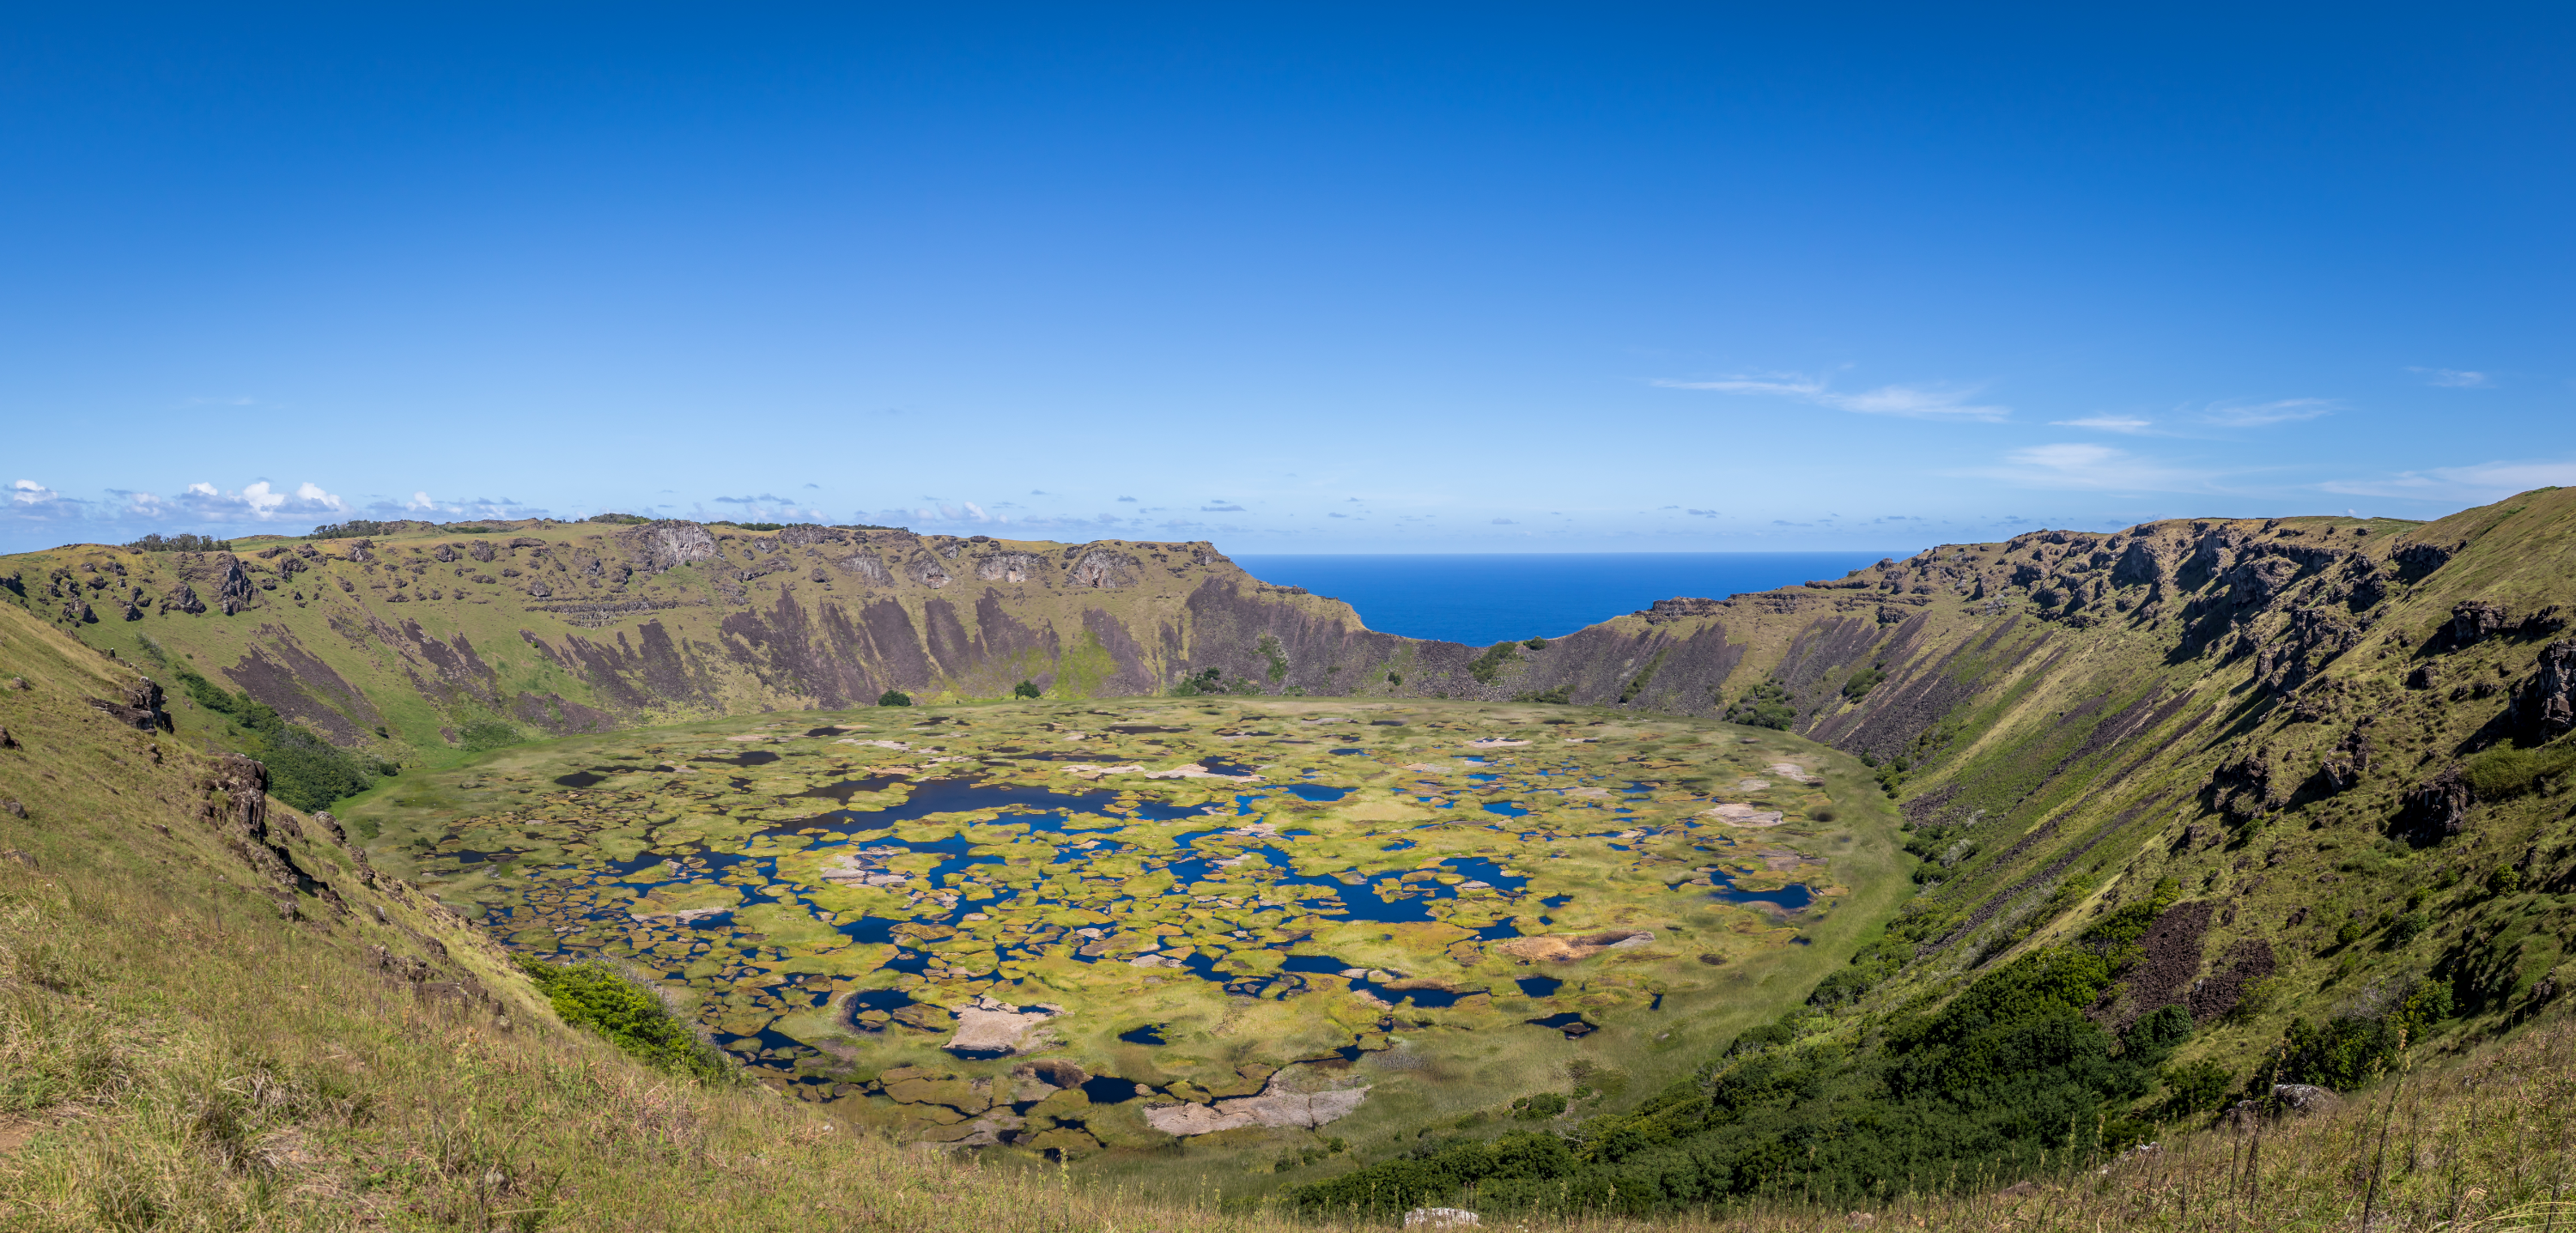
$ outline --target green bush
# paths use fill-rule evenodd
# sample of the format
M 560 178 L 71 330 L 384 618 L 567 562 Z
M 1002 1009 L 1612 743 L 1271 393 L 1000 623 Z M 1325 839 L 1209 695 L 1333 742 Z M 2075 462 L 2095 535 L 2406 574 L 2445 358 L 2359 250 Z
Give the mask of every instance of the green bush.
M 328 539 L 361 538 L 392 535 L 404 530 L 404 523 L 358 519 L 336 524 L 318 526 L 306 534 L 307 539 Z
M 2214 1112 L 2221 1107 L 2234 1083 L 2234 1073 L 2214 1061 L 2204 1059 L 2163 1070 L 2159 1076 L 2168 1094 L 2154 1107 L 2156 1120 L 2169 1122 Z
M 1554 1093 L 1540 1093 L 1515 1099 L 1512 1104 L 1512 1116 L 1519 1120 L 1532 1121 L 1545 1120 L 1563 1113 L 1569 1103 L 1565 1096 Z
M 652 519 L 639 515 L 612 512 L 597 514 L 589 517 L 585 521 L 596 524 L 623 525 L 632 525 L 650 522 Z
M 328 808 L 335 801 L 368 790 L 376 776 L 393 774 L 393 767 L 334 746 L 312 730 L 285 721 L 275 710 L 243 693 L 231 693 L 183 665 L 175 669 L 184 691 L 203 708 L 226 717 L 243 733 L 242 752 L 266 765 L 270 779 L 268 794 L 306 812 Z
M 1533 637 L 1524 641 L 1522 645 L 1528 650 L 1545 650 L 1549 644 L 1549 640 L 1543 637 Z
M 1503 642 L 1490 647 L 1468 665 L 1469 674 L 1481 684 L 1490 684 L 1506 665 L 1519 661 L 1519 642 Z
M 497 720 L 483 720 L 468 725 L 458 731 L 458 744 L 468 752 L 483 752 L 522 743 L 525 735 L 508 723 Z
M 1037 699 L 1043 696 L 1043 691 L 1030 680 L 1024 680 L 1013 687 L 1013 695 L 1018 698 L 1029 699 Z
M 1561 684 L 1547 690 L 1526 692 L 1515 696 L 1514 701 L 1528 703 L 1561 704 L 1569 704 L 1571 700 L 1571 684 Z
M 628 979 L 601 962 L 562 966 L 523 955 L 516 957 L 520 967 L 549 999 L 556 1014 L 568 1024 L 594 1031 L 634 1057 L 674 1073 L 706 1079 L 720 1079 L 730 1073 L 721 1053 L 672 1016 L 654 992 Z
M 1855 672 L 1843 685 L 1841 692 L 1847 700 L 1858 701 L 1879 683 L 1883 681 L 1887 675 L 1879 665 L 1872 666 Z
M 143 552 L 184 551 L 196 552 L 217 551 L 229 551 L 233 548 L 230 542 L 192 534 L 183 534 L 167 537 L 154 533 L 124 545 L 129 550 Z
M 1788 730 L 1797 717 L 1797 711 L 1784 684 L 1774 678 L 1754 686 L 1727 710 L 1724 716 L 1726 722 L 1784 731 Z
M 877 705 L 881 707 L 908 707 L 913 705 L 913 701 L 909 695 L 901 691 L 889 689 L 883 693 L 877 701 Z

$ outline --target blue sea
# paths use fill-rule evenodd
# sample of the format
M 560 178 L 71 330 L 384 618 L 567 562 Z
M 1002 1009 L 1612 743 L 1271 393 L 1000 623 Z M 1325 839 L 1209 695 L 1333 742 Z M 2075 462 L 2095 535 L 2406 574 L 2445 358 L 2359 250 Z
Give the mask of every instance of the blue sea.
M 1242 555 L 1232 558 L 1257 578 L 1276 585 L 1292 585 L 1349 602 L 1371 630 L 1484 646 L 1508 638 L 1556 637 L 1615 616 L 1646 608 L 1655 600 L 1686 596 L 1719 598 L 1841 576 L 1896 553 L 1868 552 L 1772 553 L 1430 554 L 1422 555 Z

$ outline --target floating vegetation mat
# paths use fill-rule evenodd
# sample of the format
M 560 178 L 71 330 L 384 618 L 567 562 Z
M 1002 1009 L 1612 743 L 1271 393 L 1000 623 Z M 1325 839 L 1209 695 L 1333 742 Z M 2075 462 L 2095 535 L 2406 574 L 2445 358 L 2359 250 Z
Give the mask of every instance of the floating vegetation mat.
M 1227 700 L 863 710 L 763 724 L 758 717 L 505 749 L 463 770 L 408 778 L 352 811 L 382 864 L 406 871 L 517 949 L 567 961 L 601 957 L 669 988 L 720 1045 L 785 1088 L 921 1141 L 1085 1154 L 1239 1131 L 1313 1130 L 1391 1101 L 1421 1115 L 1564 1085 L 1568 1054 L 1613 1035 L 1643 1047 L 1707 1010 L 1792 992 L 1756 988 L 1772 962 L 1842 903 L 1841 866 L 1856 847 L 1819 772 L 1827 755 L 1795 738 L 1711 724 L 1615 722 L 1564 709 Z

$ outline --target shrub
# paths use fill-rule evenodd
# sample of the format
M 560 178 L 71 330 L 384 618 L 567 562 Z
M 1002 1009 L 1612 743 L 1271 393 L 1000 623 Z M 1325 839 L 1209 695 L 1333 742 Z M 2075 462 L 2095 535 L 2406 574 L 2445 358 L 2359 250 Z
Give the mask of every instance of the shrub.
M 1029 699 L 1036 699 L 1042 697 L 1043 691 L 1030 680 L 1024 680 L 1013 687 L 1013 695 L 1018 698 Z
M 1883 681 L 1887 675 L 1881 666 L 1874 665 L 1853 673 L 1843 686 L 1841 691 L 1846 700 L 1857 701 L 1865 696 L 1877 684 Z
M 1514 1100 L 1511 1107 L 1513 1117 L 1519 1120 L 1534 1121 L 1552 1118 L 1560 1114 L 1566 1109 L 1568 1102 L 1564 1095 L 1553 1093 L 1542 1093 L 1520 1097 Z
M 556 1014 L 568 1024 L 594 1031 L 634 1057 L 674 1073 L 706 1079 L 722 1078 L 729 1072 L 720 1053 L 672 1016 L 656 994 L 598 961 L 563 967 L 521 954 L 516 961 L 549 999 Z
M 1728 709 L 1724 717 L 1726 722 L 1784 731 L 1789 729 L 1797 715 L 1796 707 L 1790 700 L 1786 686 L 1774 679 L 1756 685 Z
M 2173 1121 L 2216 1111 L 2224 1103 L 2227 1093 L 2234 1083 L 2234 1073 L 2214 1061 L 2204 1059 L 2161 1070 L 2159 1077 L 2168 1093 L 2154 1108 L 2154 1117 L 2160 1121 Z
M 1490 684 L 1506 665 L 1519 661 L 1519 642 L 1502 642 L 1488 648 L 1468 665 L 1469 674 L 1481 684 Z
M 877 705 L 881 707 L 908 707 L 913 705 L 913 701 L 909 695 L 901 691 L 889 689 L 883 693 L 877 701 Z
M 1515 696 L 1514 701 L 1528 703 L 1569 704 L 1571 700 L 1571 684 L 1561 684 L 1548 690 L 1527 692 Z
M 336 747 L 309 729 L 287 722 L 272 708 L 243 693 L 229 692 L 181 664 L 175 670 L 184 691 L 199 705 L 230 720 L 245 736 L 243 752 L 264 763 L 270 774 L 269 794 L 302 811 L 322 810 L 339 799 L 365 791 L 377 775 L 391 774 L 395 768 Z
M 318 526 L 306 534 L 306 539 L 328 539 L 361 538 L 396 534 L 404 529 L 404 523 L 358 519 L 336 524 Z
M 653 519 L 638 515 L 612 512 L 593 515 L 584 521 L 591 523 L 617 525 L 631 525 L 649 522 Z
M 1522 645 L 1528 650 L 1545 650 L 1549 644 L 1549 640 L 1543 637 L 1534 637 L 1524 641 Z
M 183 534 L 167 537 L 154 533 L 124 545 L 129 550 L 143 552 L 188 551 L 196 552 L 213 551 L 229 551 L 233 548 L 230 542 L 192 534 Z
M 525 738 L 515 726 L 498 720 L 486 720 L 470 724 L 458 731 L 458 744 L 468 752 L 483 752 L 518 744 Z

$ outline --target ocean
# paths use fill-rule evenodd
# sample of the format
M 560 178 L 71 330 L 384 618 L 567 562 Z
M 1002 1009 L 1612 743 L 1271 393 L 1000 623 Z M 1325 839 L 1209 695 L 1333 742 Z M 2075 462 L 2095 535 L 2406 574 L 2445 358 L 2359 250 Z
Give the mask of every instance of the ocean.
M 1561 635 L 1614 616 L 1645 608 L 1655 600 L 1685 596 L 1719 598 L 1840 576 L 1896 553 L 1868 552 L 1330 555 L 1241 554 L 1232 558 L 1255 577 L 1276 585 L 1292 585 L 1349 602 L 1371 630 L 1485 646 L 1509 638 Z

